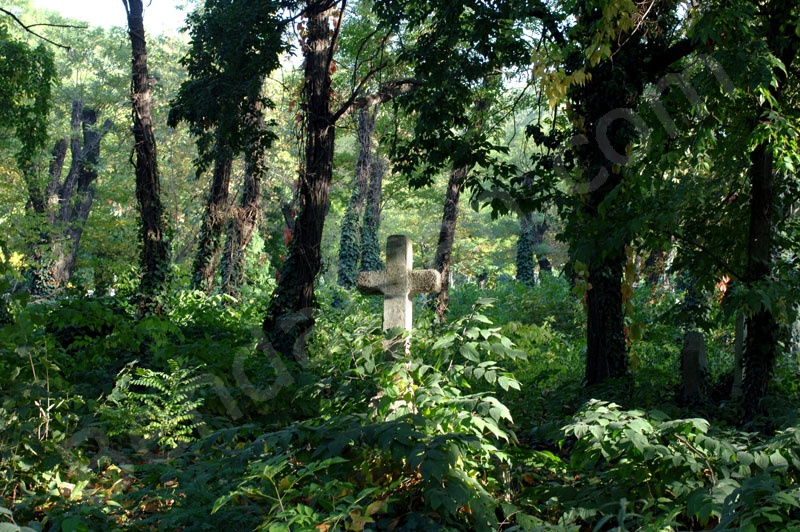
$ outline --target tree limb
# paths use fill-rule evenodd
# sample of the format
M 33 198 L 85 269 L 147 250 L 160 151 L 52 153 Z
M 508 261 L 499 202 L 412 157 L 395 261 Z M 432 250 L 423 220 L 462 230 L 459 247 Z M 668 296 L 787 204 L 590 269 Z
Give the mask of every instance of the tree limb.
M 27 32 L 53 45 L 66 50 L 66 51 L 70 52 L 72 47 L 55 42 L 32 30 L 31 28 L 38 26 L 62 27 L 69 28 L 74 28 L 85 29 L 88 27 L 83 27 L 70 25 L 50 24 L 45 24 L 41 23 L 37 24 L 29 25 L 24 24 L 18 17 L 11 12 L 3 8 L 0 8 L 0 12 L 1 12 L 9 16 Z

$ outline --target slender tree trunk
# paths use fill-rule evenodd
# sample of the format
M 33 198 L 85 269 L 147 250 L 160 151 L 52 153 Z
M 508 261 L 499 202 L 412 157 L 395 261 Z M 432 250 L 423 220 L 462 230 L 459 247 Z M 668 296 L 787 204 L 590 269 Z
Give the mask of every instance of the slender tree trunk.
M 748 260 L 746 278 L 749 289 L 759 282 L 768 282 L 770 277 L 772 256 L 773 175 L 772 154 L 766 143 L 761 143 L 751 154 L 750 179 L 751 183 L 750 204 L 750 226 L 748 236 Z M 745 404 L 752 414 L 758 409 L 761 401 L 766 395 L 777 352 L 777 340 L 778 328 L 774 317 L 769 309 L 763 307 L 747 317 L 746 324 L 747 333 L 743 358 L 743 390 Z
M 192 288 L 203 291 L 207 294 L 211 292 L 220 248 L 222 232 L 226 224 L 228 216 L 228 201 L 233 162 L 232 153 L 224 146 L 217 142 L 215 153 L 215 163 L 205 212 L 202 222 L 197 253 L 193 265 Z
M 142 277 L 140 282 L 138 311 L 140 315 L 152 312 L 159 314 L 163 311 L 159 296 L 165 293 L 169 269 L 169 247 L 167 239 L 163 209 L 160 197 L 160 182 L 157 164 L 156 142 L 153 130 L 146 44 L 143 20 L 143 0 L 123 0 L 127 14 L 132 53 L 132 88 L 133 128 L 135 143 L 135 156 L 136 194 L 141 216 L 140 238 L 142 242 L 140 264 Z
M 299 210 L 288 256 L 281 269 L 278 284 L 272 296 L 263 325 L 267 337 L 276 351 L 302 359 L 303 353 L 295 349 L 295 342 L 313 325 L 312 308 L 314 301 L 314 281 L 321 267 L 321 247 L 323 226 L 329 207 L 329 191 L 331 182 L 335 127 L 331 104 L 331 83 L 330 68 L 332 56 L 330 18 L 332 5 L 329 1 L 313 0 L 306 3 L 307 35 L 303 48 L 305 61 L 304 102 L 306 113 L 305 161 L 299 176 Z
M 519 216 L 520 233 L 517 244 L 516 255 L 516 279 L 521 282 L 531 285 L 536 281 L 533 255 L 534 245 L 534 238 L 533 217 L 532 213 L 527 213 Z
M 451 263 L 451 256 L 455 235 L 460 198 L 469 170 L 469 166 L 463 166 L 451 170 L 448 182 L 444 207 L 435 260 L 435 268 L 441 273 L 442 281 L 442 288 L 437 297 L 436 312 L 439 322 L 444 323 L 449 302 L 449 287 Z
M 386 170 L 384 162 L 377 156 L 370 166 L 370 176 L 361 235 L 361 248 L 360 271 L 377 271 L 385 268 L 380 254 L 381 250 L 379 236 L 379 230 L 381 218 L 382 179 Z
M 338 269 L 338 284 L 347 289 L 355 288 L 361 244 L 360 223 L 367 191 L 373 155 L 372 144 L 372 136 L 375 124 L 377 105 L 372 113 L 366 108 L 359 109 L 358 116 L 358 138 L 360 149 L 355 171 L 352 193 L 343 218 L 341 232 Z

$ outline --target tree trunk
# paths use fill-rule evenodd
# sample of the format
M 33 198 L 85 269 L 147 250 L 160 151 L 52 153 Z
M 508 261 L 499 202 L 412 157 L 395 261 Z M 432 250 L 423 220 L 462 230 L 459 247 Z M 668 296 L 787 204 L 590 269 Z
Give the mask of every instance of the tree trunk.
M 536 257 L 537 263 L 539 267 L 539 273 L 540 279 L 543 274 L 552 272 L 552 266 L 547 256 L 546 247 L 544 240 L 545 235 L 549 227 L 546 215 L 542 214 L 541 221 L 533 223 L 533 251 Z
M 288 256 L 280 271 L 280 278 L 271 299 L 263 325 L 264 330 L 273 348 L 285 355 L 292 355 L 299 360 L 303 357 L 302 349 L 295 349 L 295 342 L 313 325 L 314 283 L 321 266 L 321 246 L 323 226 L 329 207 L 329 191 L 331 182 L 335 127 L 331 106 L 331 84 L 330 67 L 332 56 L 330 18 L 332 5 L 329 1 L 315 0 L 307 2 L 305 13 L 307 20 L 307 35 L 303 48 L 305 63 L 304 99 L 306 127 L 305 146 L 305 161 L 299 176 L 299 210 Z
M 215 151 L 215 161 L 211 185 L 206 208 L 202 223 L 197 253 L 193 265 L 192 288 L 203 291 L 207 294 L 211 293 L 220 247 L 222 231 L 227 221 L 228 213 L 228 200 L 233 161 L 232 153 L 218 142 Z
M 252 237 L 258 226 L 261 207 L 261 182 L 266 173 L 266 168 L 263 151 L 253 142 L 245 154 L 245 170 L 241 204 L 233 211 L 229 221 L 227 238 L 221 266 L 222 286 L 223 292 L 234 297 L 238 297 L 240 288 L 244 282 L 244 262 L 245 252 L 251 241 Z M 250 111 L 245 119 L 255 124 L 256 138 L 263 129 L 264 124 L 259 103 L 250 106 Z
M 520 216 L 519 221 L 520 229 L 520 233 L 517 244 L 516 257 L 516 279 L 521 282 L 531 285 L 535 284 L 535 270 L 533 256 L 534 240 L 533 217 L 532 213 L 527 213 Z
M 163 209 L 160 197 L 160 183 L 157 162 L 156 142 L 153 130 L 145 34 L 143 23 L 143 0 L 122 0 L 127 12 L 128 26 L 132 52 L 132 88 L 133 128 L 135 143 L 135 156 L 136 194 L 141 216 L 140 236 L 142 247 L 140 259 L 141 275 L 138 309 L 139 316 L 149 313 L 161 314 L 162 304 L 159 296 L 165 293 L 169 269 L 169 248 L 167 239 Z
M 37 214 L 46 215 L 47 227 L 42 230 L 39 242 L 35 247 L 34 256 L 40 265 L 34 275 L 34 291 L 44 294 L 66 285 L 74 271 L 76 258 L 82 233 L 89 215 L 95 192 L 95 182 L 97 178 L 96 166 L 99 161 L 100 143 L 113 124 L 108 119 L 100 129 L 96 128 L 97 112 L 92 109 L 84 109 L 81 101 L 77 100 L 73 102 L 71 120 L 72 132 L 70 140 L 62 139 L 55 144 L 49 169 L 49 181 L 44 190 L 29 187 L 31 205 Z M 68 149 L 71 153 L 70 171 L 62 184 L 61 177 Z M 44 256 L 43 247 L 49 247 L 49 256 Z
M 379 230 L 381 218 L 382 179 L 386 169 L 384 162 L 377 156 L 370 165 L 370 176 L 361 235 L 361 248 L 360 271 L 375 271 L 384 269 L 384 265 L 380 254 L 381 250 L 379 236 Z
M 469 169 L 468 165 L 451 170 L 448 182 L 443 212 L 442 222 L 439 235 L 435 260 L 435 268 L 441 273 L 442 287 L 437 297 L 436 306 L 436 314 L 441 323 L 445 323 L 445 317 L 449 302 L 449 289 L 452 249 L 455 235 L 460 197 Z
M 770 278 L 772 256 L 773 174 L 772 155 L 766 143 L 762 143 L 751 153 L 750 179 L 751 183 L 750 202 L 750 225 L 748 235 L 748 259 L 746 277 L 748 288 L 753 288 L 758 282 L 768 282 Z M 747 333 L 743 358 L 743 389 L 745 406 L 752 413 L 758 410 L 761 401 L 766 395 L 777 352 L 777 338 L 778 328 L 774 317 L 769 309 L 763 306 L 747 316 L 746 325 Z
M 66 284 L 74 271 L 76 258 L 83 231 L 93 202 L 95 191 L 95 183 L 98 176 L 96 168 L 99 161 L 100 143 L 112 124 L 108 119 L 101 130 L 96 129 L 97 113 L 94 109 L 82 109 L 80 113 L 83 133 L 83 146 L 77 145 L 78 157 L 73 156 L 73 164 L 75 168 L 70 170 L 69 175 L 75 175 L 76 179 L 70 182 L 71 189 L 63 189 L 60 195 L 61 211 L 58 225 L 64 237 L 56 245 L 56 257 L 53 269 L 53 278 L 60 285 Z
M 358 139 L 360 148 L 356 166 L 352 193 L 343 218 L 341 232 L 337 281 L 339 285 L 347 289 L 352 289 L 356 283 L 358 262 L 361 248 L 360 222 L 364 208 L 373 156 L 372 145 L 372 136 L 375 124 L 377 105 L 373 112 L 363 108 L 359 109 L 358 116 Z
M 624 251 L 607 257 L 590 266 L 588 280 L 590 287 L 586 293 L 587 319 L 587 348 L 586 381 L 587 385 L 598 384 L 610 378 L 619 378 L 627 376 L 627 352 L 624 331 L 624 319 L 622 299 L 622 279 L 625 262 Z

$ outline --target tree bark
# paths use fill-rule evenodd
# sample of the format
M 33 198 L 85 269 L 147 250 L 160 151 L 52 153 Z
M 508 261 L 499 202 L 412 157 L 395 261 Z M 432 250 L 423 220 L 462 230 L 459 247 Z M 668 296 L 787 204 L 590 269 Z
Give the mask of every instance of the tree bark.
M 273 348 L 285 355 L 292 355 L 298 360 L 303 358 L 302 348 L 296 349 L 295 341 L 303 336 L 313 324 L 312 309 L 314 302 L 314 281 L 321 267 L 321 246 L 323 226 L 329 207 L 329 191 L 332 178 L 332 166 L 335 130 L 334 116 L 331 110 L 331 82 L 330 69 L 333 52 L 330 22 L 332 2 L 320 0 L 310 0 L 306 3 L 307 35 L 303 48 L 305 68 L 303 95 L 305 110 L 305 162 L 299 173 L 299 210 L 288 256 L 280 271 L 280 278 L 271 299 L 263 325 L 264 330 Z
M 539 273 L 540 279 L 542 274 L 551 273 L 552 271 L 552 266 L 547 256 L 544 240 L 545 235 L 549 227 L 546 215 L 542 213 L 542 220 L 533 224 L 533 251 L 536 257 L 537 263 L 539 267 Z
M 625 256 L 623 251 L 607 257 L 598 261 L 590 266 L 588 280 L 590 287 L 586 293 L 587 321 L 587 345 L 586 384 L 591 386 L 612 378 L 621 378 L 627 376 L 628 368 L 628 360 L 624 329 L 624 317 L 622 301 L 622 279 L 625 262 Z
M 533 217 L 532 213 L 526 213 L 519 216 L 520 233 L 517 244 L 516 255 L 516 279 L 521 282 L 531 285 L 535 284 L 536 276 L 535 278 L 534 255 L 533 251 L 534 245 L 534 240 Z
M 113 124 L 108 119 L 100 130 L 96 129 L 97 113 L 94 109 L 82 109 L 80 113 L 83 138 L 83 146 L 77 145 L 78 157 L 73 156 L 73 164 L 76 168 L 70 170 L 69 175 L 76 175 L 76 179 L 70 183 L 72 188 L 63 190 L 60 196 L 61 208 L 60 218 L 58 225 L 62 232 L 63 237 L 60 242 L 56 242 L 56 257 L 53 269 L 53 278 L 60 285 L 66 284 L 74 271 L 77 253 L 84 228 L 90 212 L 95 193 L 95 183 L 98 176 L 96 167 L 99 162 L 100 142 Z
M 373 111 L 363 108 L 358 111 L 358 129 L 357 134 L 360 148 L 354 176 L 352 193 L 343 218 L 341 232 L 337 281 L 339 285 L 347 289 L 355 288 L 361 244 L 361 232 L 360 223 L 365 202 L 373 157 L 372 140 L 377 110 L 377 105 Z
M 435 261 L 435 268 L 441 273 L 442 287 L 437 297 L 436 306 L 436 314 L 441 323 L 446 322 L 446 313 L 449 303 L 449 287 L 452 249 L 455 235 L 460 198 L 469 170 L 469 166 L 463 166 L 451 170 L 448 182 L 441 226 L 437 246 Z
M 751 154 L 750 179 L 751 183 L 750 202 L 750 225 L 748 235 L 748 260 L 746 274 L 746 281 L 749 289 L 759 282 L 768 282 L 770 278 L 772 255 L 773 175 L 772 154 L 767 144 L 762 142 Z M 755 413 L 766 394 L 777 352 L 777 340 L 778 328 L 774 317 L 768 308 L 762 307 L 747 317 L 746 324 L 747 332 L 743 357 L 743 391 L 745 404 L 750 413 Z
M 240 288 L 244 282 L 244 262 L 245 252 L 251 241 L 254 233 L 258 227 L 261 208 L 261 182 L 266 173 L 266 168 L 263 151 L 253 143 L 245 154 L 245 170 L 241 204 L 234 209 L 230 217 L 225 247 L 221 266 L 222 286 L 223 292 L 234 297 L 238 297 Z M 261 113 L 261 104 L 251 104 L 250 111 L 244 119 L 254 124 L 256 132 L 254 136 L 258 137 L 265 126 Z
M 233 162 L 232 154 L 228 148 L 217 143 L 211 184 L 204 216 L 202 222 L 197 253 L 193 264 L 192 283 L 192 288 L 203 291 L 209 295 L 212 289 L 220 248 L 222 232 L 228 220 L 228 201 Z
M 169 265 L 169 245 L 167 239 L 163 209 L 160 197 L 160 182 L 157 163 L 157 152 L 152 119 L 146 43 L 143 21 L 143 0 L 123 0 L 126 9 L 132 54 L 132 91 L 133 127 L 135 146 L 136 195 L 141 217 L 140 237 L 142 244 L 140 260 L 141 276 L 138 307 L 139 316 L 149 313 L 161 314 L 162 309 L 161 296 L 167 288 Z
M 377 156 L 370 165 L 370 176 L 361 235 L 361 246 L 360 271 L 377 271 L 385 268 L 380 254 L 381 250 L 379 236 L 381 215 L 382 180 L 386 170 L 384 162 Z
M 75 263 L 80 241 L 93 201 L 97 176 L 96 167 L 99 161 L 100 146 L 102 139 L 112 126 L 111 120 L 107 120 L 100 129 L 96 127 L 97 113 L 94 109 L 84 108 L 81 100 L 74 100 L 72 108 L 71 120 L 72 132 L 70 140 L 62 139 L 55 144 L 49 169 L 48 183 L 44 190 L 29 186 L 29 194 L 32 207 L 46 225 L 42 230 L 40 239 L 34 250 L 34 257 L 40 265 L 34 275 L 34 291 L 44 294 L 67 284 L 75 268 Z M 62 184 L 61 178 L 68 150 L 71 154 L 70 171 Z M 47 257 L 42 249 L 50 247 Z

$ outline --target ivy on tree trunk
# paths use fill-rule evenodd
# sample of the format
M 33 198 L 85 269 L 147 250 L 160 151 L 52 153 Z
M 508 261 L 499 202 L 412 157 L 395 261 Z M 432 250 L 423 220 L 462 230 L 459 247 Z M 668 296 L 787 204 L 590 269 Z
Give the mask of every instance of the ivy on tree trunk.
M 224 293 L 235 297 L 239 296 L 239 290 L 244 281 L 244 262 L 245 252 L 251 241 L 254 233 L 258 228 L 261 206 L 261 182 L 266 173 L 266 167 L 262 150 L 253 143 L 245 153 L 245 168 L 241 200 L 240 205 L 234 208 L 230 214 L 227 232 L 227 236 L 221 264 L 222 289 Z M 249 108 L 244 120 L 260 132 L 266 127 L 261 113 L 261 104 L 255 101 Z
M 142 246 L 140 259 L 141 277 L 139 295 L 138 314 L 143 315 L 149 313 L 162 313 L 161 297 L 166 289 L 169 267 L 169 246 L 166 233 L 163 209 L 160 197 L 160 182 L 157 163 L 157 153 L 152 118 L 146 43 L 143 21 L 143 0 L 123 0 L 126 9 L 132 53 L 132 89 L 133 127 L 135 146 L 136 195 L 141 216 L 140 235 Z
M 372 140 L 378 106 L 372 112 L 364 108 L 359 108 L 357 134 L 359 145 L 359 154 L 355 169 L 352 193 L 344 214 L 341 231 L 337 280 L 339 285 L 347 289 L 355 288 L 361 245 L 361 230 L 360 223 L 365 202 L 373 157 Z
M 211 185 L 200 231 L 200 239 L 197 252 L 193 266 L 192 281 L 192 288 L 206 292 L 211 293 L 220 247 L 222 233 L 228 219 L 228 200 L 233 162 L 233 158 L 230 149 L 218 142 L 215 152 L 214 166 Z
M 323 226 L 329 207 L 329 192 L 331 183 L 335 128 L 335 118 L 331 108 L 331 77 L 330 70 L 333 54 L 331 25 L 332 7 L 331 2 L 320 0 L 306 2 L 306 36 L 303 45 L 305 68 L 303 94 L 305 114 L 305 158 L 299 173 L 299 209 L 288 256 L 280 270 L 280 277 L 269 304 L 263 325 L 264 330 L 273 348 L 285 355 L 292 355 L 299 359 L 303 354 L 295 349 L 295 343 L 313 324 L 312 312 L 315 279 L 321 268 L 321 247 Z
M 381 256 L 381 248 L 379 238 L 379 232 L 381 217 L 382 182 L 386 169 L 385 163 L 377 156 L 370 166 L 370 175 L 361 234 L 361 248 L 360 271 L 373 271 L 382 270 L 384 266 Z
M 439 235 L 435 260 L 435 268 L 441 273 L 442 287 L 437 297 L 436 304 L 436 313 L 440 322 L 444 323 L 447 309 L 449 304 L 449 288 L 452 250 L 456 230 L 460 198 L 469 170 L 469 166 L 463 166 L 452 169 L 449 176 L 443 212 L 442 222 Z

